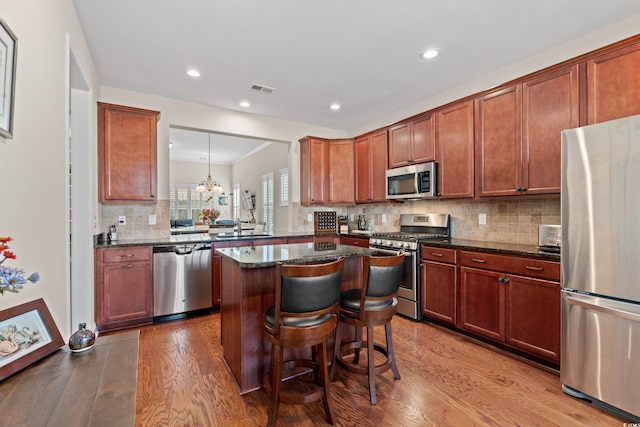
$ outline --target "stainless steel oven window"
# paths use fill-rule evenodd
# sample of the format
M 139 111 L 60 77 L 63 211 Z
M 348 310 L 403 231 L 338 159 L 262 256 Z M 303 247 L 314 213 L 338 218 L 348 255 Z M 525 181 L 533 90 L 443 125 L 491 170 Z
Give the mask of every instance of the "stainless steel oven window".
M 405 254 L 405 260 L 403 266 L 403 273 L 398 294 L 401 297 L 413 301 L 417 301 L 417 286 L 418 288 L 417 279 L 417 253 L 413 251 L 407 251 Z M 397 254 L 396 250 L 383 249 L 372 246 L 369 248 L 376 250 L 379 254 L 392 255 Z

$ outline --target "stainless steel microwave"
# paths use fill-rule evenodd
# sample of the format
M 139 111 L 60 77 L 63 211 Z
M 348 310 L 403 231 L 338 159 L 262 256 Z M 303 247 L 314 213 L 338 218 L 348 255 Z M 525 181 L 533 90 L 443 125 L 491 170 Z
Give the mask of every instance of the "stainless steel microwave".
M 420 199 L 433 198 L 437 197 L 436 174 L 436 162 L 428 162 L 409 166 L 390 169 L 386 171 L 386 199 Z

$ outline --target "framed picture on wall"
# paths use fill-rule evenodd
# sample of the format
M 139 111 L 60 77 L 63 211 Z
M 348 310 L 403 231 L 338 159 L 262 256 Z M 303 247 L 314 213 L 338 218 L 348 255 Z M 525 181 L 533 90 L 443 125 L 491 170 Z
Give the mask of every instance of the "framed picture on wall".
M 0 380 L 4 379 L 57 350 L 65 344 L 43 299 L 40 299 L 0 311 Z
M 13 138 L 13 112 L 15 89 L 15 79 L 17 56 L 17 39 L 4 20 L 0 19 L 0 136 L 7 138 Z

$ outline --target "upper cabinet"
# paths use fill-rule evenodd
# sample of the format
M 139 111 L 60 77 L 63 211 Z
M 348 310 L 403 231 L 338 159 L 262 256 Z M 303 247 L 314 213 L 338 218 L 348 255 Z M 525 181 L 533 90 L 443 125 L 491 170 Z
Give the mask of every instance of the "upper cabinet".
M 309 136 L 300 140 L 300 201 L 302 206 L 333 204 L 355 204 L 354 175 L 354 139 L 346 139 L 330 140 Z
M 435 160 L 436 159 L 435 118 L 430 112 L 429 114 L 424 114 L 408 121 L 393 126 L 388 129 L 388 136 L 389 168 L 393 168 L 398 167 Z
M 104 103 L 98 103 L 98 150 L 99 202 L 117 202 L 124 201 L 155 202 L 157 198 L 157 123 L 159 119 L 160 112 Z
M 437 174 L 438 195 L 442 198 L 472 198 L 474 194 L 474 155 L 473 100 L 454 104 L 437 112 L 437 151 L 438 155 Z
M 640 114 L 640 41 L 634 44 L 619 47 L 592 59 L 587 62 L 587 74 L 588 124 L 592 124 L 634 115 Z
M 356 181 L 355 185 L 356 191 L 355 202 L 359 203 L 386 202 L 385 179 L 385 172 L 387 168 L 387 130 L 381 130 L 356 138 L 355 143 L 355 149 Z
M 328 142 L 329 148 L 329 168 L 328 172 L 329 178 L 329 186 L 328 203 L 335 205 L 351 205 L 355 203 L 355 181 L 354 166 L 355 162 L 354 153 L 354 139 L 340 139 L 338 140 L 331 140 Z
M 327 140 L 309 136 L 300 140 L 300 199 L 301 205 L 307 206 L 317 204 L 324 204 L 328 198 L 328 179 L 329 157 Z
M 578 65 L 547 72 L 528 81 L 494 91 L 477 99 L 475 103 L 476 133 L 475 137 L 476 175 L 477 196 L 506 196 L 526 194 L 560 194 L 560 143 L 562 130 L 578 126 L 579 101 L 578 96 Z

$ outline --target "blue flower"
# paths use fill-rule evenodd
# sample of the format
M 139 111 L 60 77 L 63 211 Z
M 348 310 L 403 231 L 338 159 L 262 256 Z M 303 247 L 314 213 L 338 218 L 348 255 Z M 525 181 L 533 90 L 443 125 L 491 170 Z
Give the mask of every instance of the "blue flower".
M 7 267 L 0 267 L 0 293 L 4 293 L 4 291 L 17 292 L 16 289 L 22 289 L 26 281 L 23 276 L 25 271 L 21 270 Z
M 36 283 L 40 278 L 39 274 L 37 272 L 33 272 L 27 279 L 27 280 L 33 283 Z

